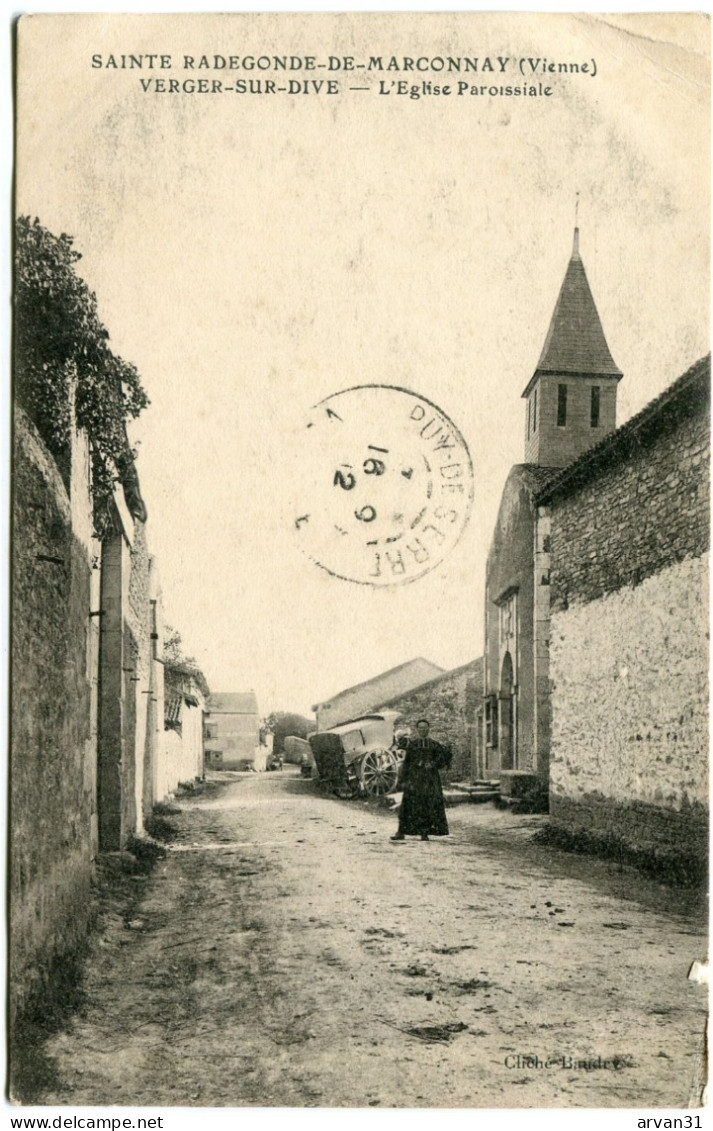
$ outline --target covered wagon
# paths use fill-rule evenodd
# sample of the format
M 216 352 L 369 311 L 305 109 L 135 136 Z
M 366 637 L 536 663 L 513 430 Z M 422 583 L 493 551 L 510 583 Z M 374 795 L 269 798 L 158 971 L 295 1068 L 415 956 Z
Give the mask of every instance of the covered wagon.
M 396 789 L 404 751 L 396 746 L 395 723 L 400 716 L 398 712 L 386 711 L 363 716 L 310 736 L 309 743 L 320 778 L 343 796 L 355 797 L 361 794 L 372 796 L 384 795 Z

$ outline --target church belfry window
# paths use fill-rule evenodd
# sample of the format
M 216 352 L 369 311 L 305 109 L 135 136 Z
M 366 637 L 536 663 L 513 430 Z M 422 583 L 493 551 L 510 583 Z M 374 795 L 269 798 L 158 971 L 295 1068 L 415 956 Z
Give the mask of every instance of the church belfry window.
M 591 393 L 590 418 L 590 425 L 593 429 L 599 426 L 600 414 L 600 387 L 596 386 L 591 386 Z
M 557 427 L 565 427 L 567 419 L 567 384 L 558 384 L 558 390 L 557 413 Z
M 533 421 L 532 428 L 533 434 L 537 429 L 537 406 L 538 390 L 535 386 L 533 397 Z

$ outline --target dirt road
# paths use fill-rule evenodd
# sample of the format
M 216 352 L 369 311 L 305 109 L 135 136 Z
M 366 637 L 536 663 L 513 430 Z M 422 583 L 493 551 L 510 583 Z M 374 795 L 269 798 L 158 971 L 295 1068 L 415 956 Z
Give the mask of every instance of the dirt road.
M 396 821 L 386 812 L 320 795 L 316 786 L 287 770 L 212 784 L 172 818 L 180 832 L 150 876 L 124 880 L 121 893 L 106 905 L 88 967 L 84 1008 L 45 1046 L 50 1070 L 36 1102 L 68 1104 L 517 1107 L 688 1106 L 701 1045 L 707 991 L 686 978 L 692 960 L 705 958 L 704 924 L 684 896 L 603 862 L 538 848 L 531 837 L 543 818 L 516 816 L 485 806 L 462 805 L 449 810 L 452 834 L 448 841 L 389 843 Z

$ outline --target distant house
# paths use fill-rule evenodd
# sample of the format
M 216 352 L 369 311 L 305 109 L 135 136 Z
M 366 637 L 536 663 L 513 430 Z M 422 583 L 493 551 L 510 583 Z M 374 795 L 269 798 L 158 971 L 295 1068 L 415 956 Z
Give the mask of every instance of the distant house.
M 244 769 L 253 764 L 255 747 L 259 744 L 260 724 L 257 700 L 254 691 L 231 693 L 215 693 L 210 696 L 205 723 L 205 764 L 207 769 Z
M 316 713 L 318 731 L 326 730 L 341 723 L 374 710 L 388 700 L 403 695 L 409 691 L 444 673 L 444 669 L 422 658 L 416 658 L 338 693 L 327 701 L 313 705 L 312 710 Z

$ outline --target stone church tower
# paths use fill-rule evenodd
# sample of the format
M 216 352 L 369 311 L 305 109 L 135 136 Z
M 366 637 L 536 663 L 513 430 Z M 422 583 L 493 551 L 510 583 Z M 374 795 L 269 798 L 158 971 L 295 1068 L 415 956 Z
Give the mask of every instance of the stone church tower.
M 535 779 L 544 786 L 548 779 L 550 726 L 549 650 L 550 620 L 550 509 L 537 503 L 538 493 L 561 471 L 615 430 L 617 387 L 622 375 L 609 350 L 579 251 L 579 230 L 575 227 L 573 248 L 537 367 L 522 396 L 526 399 L 525 462 L 512 467 L 504 488 L 486 568 L 484 687 L 481 748 L 476 757 L 477 772 L 483 779 L 499 778 L 504 794 Z
M 579 251 L 579 229 L 575 228 L 573 249 L 537 368 L 522 395 L 527 402 L 525 437 L 525 462 L 540 466 L 564 467 L 615 429 L 617 385 L 622 376 L 609 350 Z

